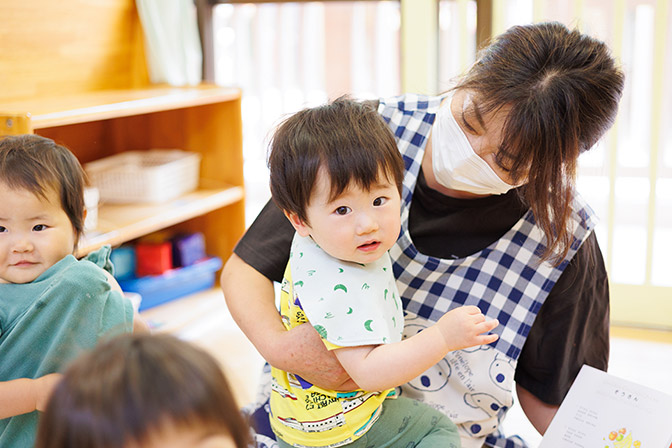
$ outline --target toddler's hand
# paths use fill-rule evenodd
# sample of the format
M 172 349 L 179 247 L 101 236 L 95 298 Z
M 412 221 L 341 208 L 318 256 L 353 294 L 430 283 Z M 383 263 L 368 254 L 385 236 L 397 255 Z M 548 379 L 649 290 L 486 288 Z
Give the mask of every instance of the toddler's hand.
M 61 379 L 62 375 L 57 373 L 53 373 L 41 377 L 34 380 L 36 384 L 37 390 L 36 410 L 43 412 L 45 409 L 54 387 L 58 382 Z
M 499 324 L 496 319 L 487 321 L 477 306 L 463 306 L 454 309 L 444 314 L 436 324 L 444 338 L 449 350 L 450 351 L 462 349 L 473 346 L 488 344 L 498 340 L 498 335 L 494 334 L 484 334 L 493 330 Z

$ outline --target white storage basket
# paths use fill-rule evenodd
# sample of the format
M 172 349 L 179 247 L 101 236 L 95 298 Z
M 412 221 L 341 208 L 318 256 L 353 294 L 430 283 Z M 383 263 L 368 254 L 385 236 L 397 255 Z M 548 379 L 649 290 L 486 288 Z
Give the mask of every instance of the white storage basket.
M 199 176 L 200 154 L 176 149 L 152 149 L 144 151 L 129 151 L 101 159 L 85 164 L 84 168 L 92 185 L 99 189 L 101 201 L 119 203 L 148 202 L 165 202 L 197 188 Z

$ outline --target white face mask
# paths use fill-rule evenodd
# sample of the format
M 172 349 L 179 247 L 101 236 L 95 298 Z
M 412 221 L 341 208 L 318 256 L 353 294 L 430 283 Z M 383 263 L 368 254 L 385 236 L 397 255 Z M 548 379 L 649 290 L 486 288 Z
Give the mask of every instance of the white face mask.
M 438 183 L 449 189 L 469 192 L 474 194 L 485 195 L 503 194 L 516 187 L 503 181 L 488 164 L 485 160 L 475 153 L 466 136 L 456 121 L 451 111 L 452 94 L 439 109 L 432 130 L 432 163 L 434 175 Z

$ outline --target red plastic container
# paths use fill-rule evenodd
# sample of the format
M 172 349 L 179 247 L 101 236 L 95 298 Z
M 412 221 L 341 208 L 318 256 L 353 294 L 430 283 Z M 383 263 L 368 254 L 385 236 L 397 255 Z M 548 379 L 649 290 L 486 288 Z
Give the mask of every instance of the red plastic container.
M 160 275 L 173 268 L 172 255 L 172 246 L 170 242 L 154 243 L 140 242 L 135 246 L 136 256 L 136 276 L 139 277 L 151 275 Z

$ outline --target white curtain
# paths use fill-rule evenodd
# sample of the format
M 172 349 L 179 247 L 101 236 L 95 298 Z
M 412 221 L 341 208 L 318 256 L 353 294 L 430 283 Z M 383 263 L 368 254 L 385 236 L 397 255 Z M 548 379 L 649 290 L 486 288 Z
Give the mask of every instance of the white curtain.
M 174 86 L 195 85 L 200 83 L 202 78 L 202 52 L 198 27 L 196 9 L 193 0 L 135 0 L 142 25 L 146 44 L 146 55 L 150 80 L 154 83 L 167 83 Z

